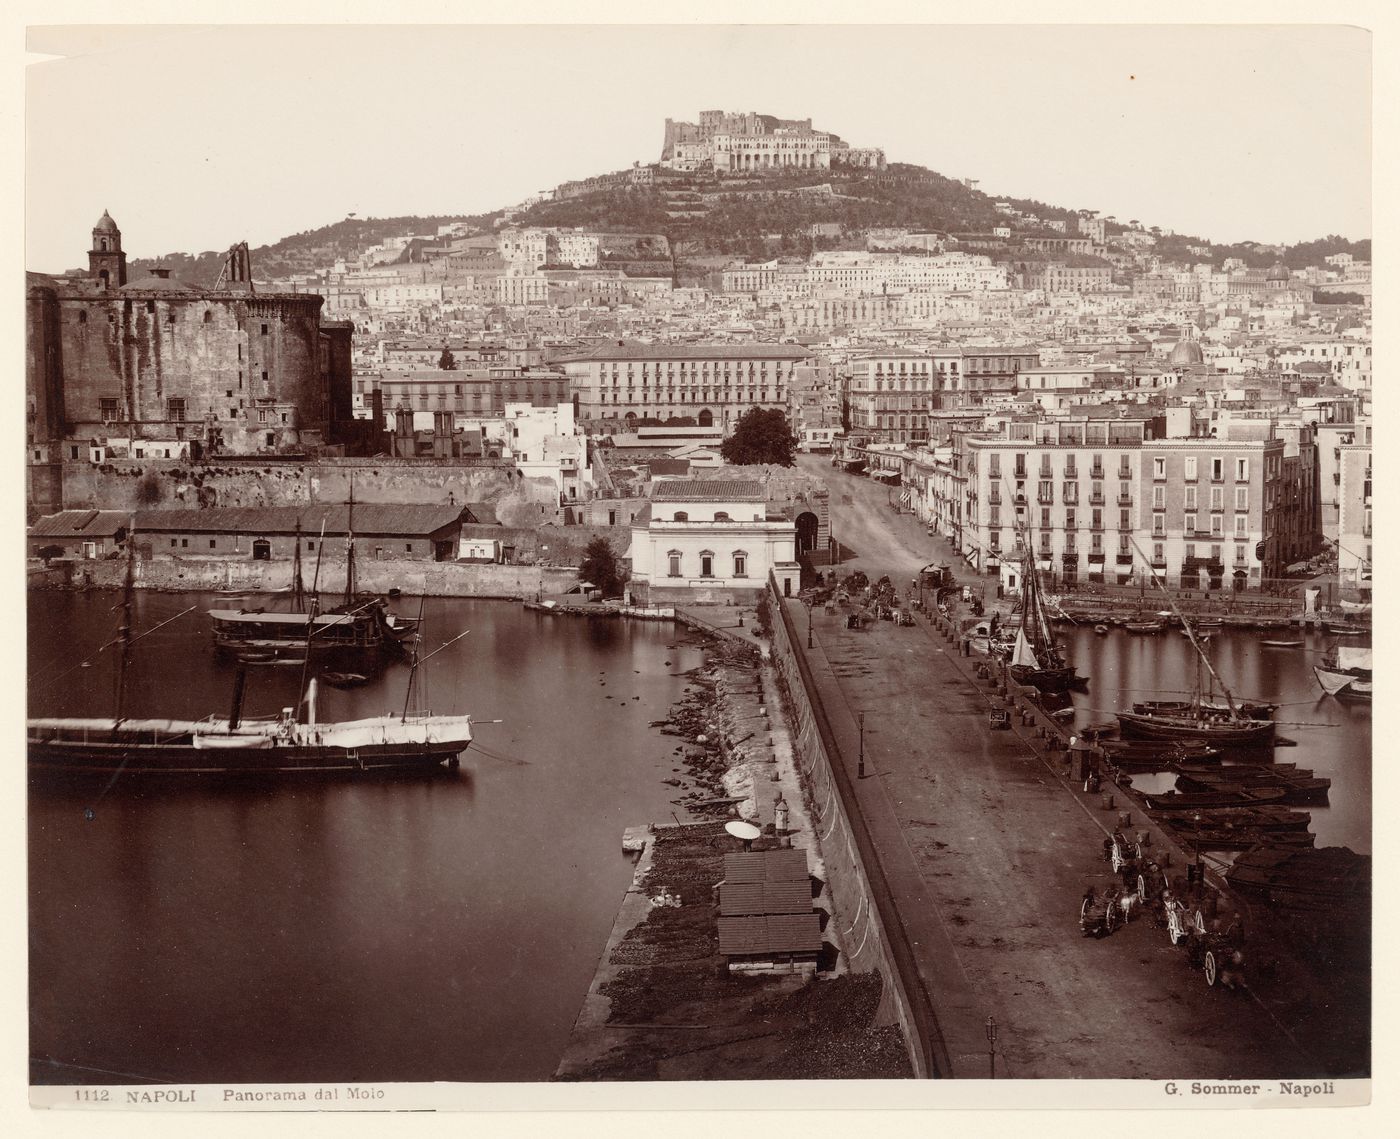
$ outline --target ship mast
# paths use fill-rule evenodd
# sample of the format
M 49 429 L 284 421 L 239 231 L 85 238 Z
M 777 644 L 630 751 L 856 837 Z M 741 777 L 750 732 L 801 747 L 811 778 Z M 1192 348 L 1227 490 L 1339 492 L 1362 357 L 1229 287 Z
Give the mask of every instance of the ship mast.
M 300 521 L 298 516 L 295 533 L 294 569 L 292 587 L 292 612 L 302 612 L 305 608 L 305 597 L 302 570 L 302 533 Z
M 353 528 L 353 508 L 354 504 L 353 479 L 352 474 L 350 484 L 347 523 L 347 566 L 345 584 L 344 603 L 348 606 L 352 603 L 355 593 L 355 558 Z
M 1238 710 L 1233 695 L 1228 686 L 1216 671 L 1208 655 L 1204 652 L 1190 623 L 1177 606 L 1165 587 L 1158 578 L 1155 568 L 1133 538 L 1132 543 L 1138 554 L 1151 571 L 1153 583 L 1162 593 L 1176 616 L 1180 620 L 1190 642 L 1213 679 L 1220 683 L 1230 709 L 1232 719 L 1238 720 L 1245 719 Z M 1199 700 L 1199 685 L 1196 699 Z
M 135 558 L 136 554 L 135 531 L 134 525 L 127 535 L 128 553 L 122 605 L 122 619 L 119 632 L 121 647 L 115 681 L 114 704 L 114 729 L 119 727 L 124 718 L 127 678 L 131 652 L 133 616 L 133 600 L 135 585 Z

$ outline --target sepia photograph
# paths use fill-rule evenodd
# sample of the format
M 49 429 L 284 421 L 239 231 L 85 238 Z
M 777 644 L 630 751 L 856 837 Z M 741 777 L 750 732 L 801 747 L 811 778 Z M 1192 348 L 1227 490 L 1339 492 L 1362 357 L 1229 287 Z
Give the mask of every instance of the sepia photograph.
M 1372 1070 L 1372 32 L 1350 23 L 343 23 L 30 24 L 24 31 L 25 589 L 27 1084 L 35 1107 L 347 1111 L 462 1103 L 501 1084 L 522 1107 L 583 1084 L 676 1085 L 697 1105 L 713 1083 L 829 1081 L 883 1088 L 974 1081 L 982 1105 L 1003 1080 L 1084 1106 L 1071 1081 L 1115 1082 L 1133 1107 L 1355 1106 L 1369 1102 Z

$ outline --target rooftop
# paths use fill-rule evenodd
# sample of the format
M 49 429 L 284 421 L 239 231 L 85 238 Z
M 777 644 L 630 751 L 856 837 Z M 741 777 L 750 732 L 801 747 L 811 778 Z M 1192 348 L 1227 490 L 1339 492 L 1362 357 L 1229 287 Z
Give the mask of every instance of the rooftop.
M 651 497 L 654 502 L 723 501 L 764 501 L 766 496 L 762 484 L 755 480 L 727 480 L 677 479 L 654 483 Z

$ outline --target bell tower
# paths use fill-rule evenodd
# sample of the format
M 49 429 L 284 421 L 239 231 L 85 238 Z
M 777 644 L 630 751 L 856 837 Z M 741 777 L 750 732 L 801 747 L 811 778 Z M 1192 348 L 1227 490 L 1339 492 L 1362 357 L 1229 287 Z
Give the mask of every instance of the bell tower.
M 127 280 L 126 256 L 121 247 L 121 232 L 106 210 L 92 230 L 92 244 L 89 254 L 89 276 L 101 282 L 104 289 L 115 289 L 125 284 Z

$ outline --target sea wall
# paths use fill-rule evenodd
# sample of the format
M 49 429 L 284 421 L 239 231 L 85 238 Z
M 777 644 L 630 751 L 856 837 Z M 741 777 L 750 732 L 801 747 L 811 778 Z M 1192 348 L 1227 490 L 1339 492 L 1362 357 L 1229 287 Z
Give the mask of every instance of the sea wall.
M 879 972 L 884 980 L 880 1014 L 900 1024 L 916 1077 L 929 1077 L 938 1073 L 934 1055 L 936 1034 L 926 1002 L 912 1000 L 910 990 L 917 981 L 912 959 L 901 970 L 889 933 L 893 906 L 849 784 L 843 757 L 802 653 L 800 637 L 794 628 L 775 579 L 770 574 L 767 598 L 772 621 L 772 656 L 793 722 L 795 758 L 811 799 L 813 825 L 821 835 L 823 859 L 834 908 L 833 918 L 847 934 L 847 963 L 852 972 Z M 879 889 L 872 885 L 872 873 L 879 880 Z

